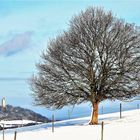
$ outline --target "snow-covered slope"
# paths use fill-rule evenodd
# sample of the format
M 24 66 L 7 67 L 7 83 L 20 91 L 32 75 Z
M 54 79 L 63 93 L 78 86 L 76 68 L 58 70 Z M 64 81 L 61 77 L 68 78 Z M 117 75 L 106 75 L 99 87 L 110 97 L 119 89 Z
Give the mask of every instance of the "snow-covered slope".
M 90 117 L 85 117 L 87 118 L 82 118 L 57 122 L 55 124 L 55 128 L 54 133 L 52 133 L 51 126 L 51 124 L 44 124 L 32 127 L 28 127 L 17 129 L 9 130 L 11 131 L 7 130 L 6 129 L 5 140 L 9 140 L 13 139 L 13 131 L 17 130 L 17 140 L 32 140 L 30 139 L 37 140 L 42 140 L 46 139 L 51 140 L 90 140 L 90 139 L 97 140 L 101 140 L 101 124 L 93 126 L 88 125 L 88 120 L 89 122 Z M 132 110 L 130 111 L 126 111 L 122 113 L 123 118 L 122 116 L 121 120 L 119 117 L 119 113 L 120 112 L 116 113 L 101 115 L 99 116 L 99 120 L 100 124 L 103 120 L 105 124 L 104 129 L 104 140 L 140 140 L 140 110 Z M 0 136 L 1 138 L 2 136 L 2 132 Z

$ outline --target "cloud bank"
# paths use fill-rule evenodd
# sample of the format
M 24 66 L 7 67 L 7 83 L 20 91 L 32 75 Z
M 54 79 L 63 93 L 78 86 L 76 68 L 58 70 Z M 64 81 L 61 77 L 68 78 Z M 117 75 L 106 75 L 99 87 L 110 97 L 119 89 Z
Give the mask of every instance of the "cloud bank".
M 9 56 L 10 56 L 29 47 L 31 42 L 32 34 L 34 33 L 27 31 L 29 32 L 22 33 L 24 34 L 19 34 L 15 36 L 10 40 L 7 41 L 0 45 L 0 55 Z

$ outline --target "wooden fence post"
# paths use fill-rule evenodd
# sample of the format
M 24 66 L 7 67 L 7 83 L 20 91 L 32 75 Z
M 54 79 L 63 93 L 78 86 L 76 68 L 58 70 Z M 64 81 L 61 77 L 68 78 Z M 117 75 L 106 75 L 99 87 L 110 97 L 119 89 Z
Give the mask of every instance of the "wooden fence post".
M 137 104 L 137 109 L 139 109 L 139 104 Z
M 101 129 L 101 140 L 103 140 L 104 127 L 104 122 L 102 120 Z
M 17 131 L 15 131 L 14 136 L 14 140 L 16 140 L 17 135 Z
M 68 110 L 68 119 L 70 119 L 70 110 Z
M 3 124 L 3 140 L 5 139 L 5 133 L 4 126 L 4 122 Z
M 104 109 L 102 105 L 102 111 L 101 109 L 103 115 L 104 112 Z
M 54 115 L 52 115 L 52 132 L 54 132 Z
M 122 118 L 122 104 L 120 102 L 120 118 Z

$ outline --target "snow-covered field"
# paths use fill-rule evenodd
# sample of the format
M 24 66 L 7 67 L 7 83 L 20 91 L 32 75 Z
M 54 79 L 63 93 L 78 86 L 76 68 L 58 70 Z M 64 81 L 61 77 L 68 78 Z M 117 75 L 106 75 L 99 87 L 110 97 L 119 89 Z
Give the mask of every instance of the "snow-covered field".
M 85 117 L 87 118 L 81 118 L 69 120 L 58 122 L 55 123 L 55 126 L 54 133 L 52 133 L 51 124 L 45 124 L 29 127 L 21 128 L 10 130 L 6 130 L 5 139 L 6 140 L 12 140 L 14 137 L 14 132 L 16 129 L 17 133 L 17 140 L 68 140 L 101 140 L 101 124 L 93 126 L 88 125 L 88 120 L 89 122 L 90 117 Z M 119 112 L 117 113 L 108 114 L 100 115 L 99 118 L 99 122 L 100 124 L 103 120 L 105 124 L 104 129 L 104 139 L 102 140 L 140 140 L 140 110 L 133 110 L 129 111 L 126 111 L 122 112 L 122 117 L 120 120 L 119 116 Z M 0 135 L 0 136 L 2 140 L 2 131 Z
M 38 124 L 41 122 L 37 122 L 30 120 L 15 120 L 9 121 L 1 120 L 0 123 L 0 127 L 3 127 L 3 123 L 4 124 L 4 128 L 14 127 L 21 126 L 29 124 L 33 124 L 38 123 Z

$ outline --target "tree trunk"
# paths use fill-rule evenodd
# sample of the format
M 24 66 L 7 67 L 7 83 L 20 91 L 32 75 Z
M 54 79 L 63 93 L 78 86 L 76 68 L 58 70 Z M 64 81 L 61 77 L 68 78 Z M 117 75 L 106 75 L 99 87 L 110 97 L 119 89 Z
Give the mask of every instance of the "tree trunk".
M 94 102 L 93 104 L 92 102 L 93 108 L 93 110 L 91 116 L 91 120 L 89 124 L 92 125 L 98 124 L 98 107 L 99 103 L 98 102 Z

